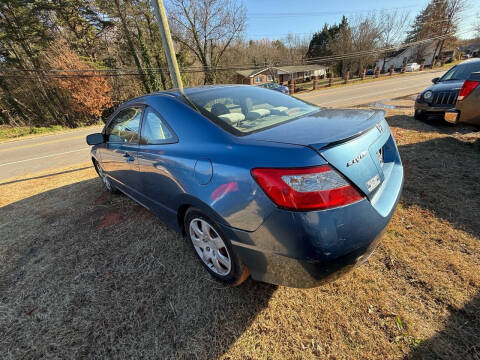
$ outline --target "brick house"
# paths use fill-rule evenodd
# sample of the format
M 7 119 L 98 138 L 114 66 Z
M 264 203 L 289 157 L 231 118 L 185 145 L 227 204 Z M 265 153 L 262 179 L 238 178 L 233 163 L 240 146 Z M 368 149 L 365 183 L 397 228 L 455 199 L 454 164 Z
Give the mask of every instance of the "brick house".
M 274 68 L 277 74 L 278 81 L 282 84 L 286 84 L 290 79 L 294 79 L 298 83 L 311 80 L 313 76 L 317 76 L 321 78 L 325 77 L 327 73 L 327 69 L 325 66 L 312 64 L 313 65 L 302 65 L 288 66 L 276 67 Z
M 242 70 L 236 71 L 236 83 L 241 84 L 258 85 L 266 83 L 275 81 L 275 71 L 271 68 L 264 68 L 262 69 L 252 69 Z

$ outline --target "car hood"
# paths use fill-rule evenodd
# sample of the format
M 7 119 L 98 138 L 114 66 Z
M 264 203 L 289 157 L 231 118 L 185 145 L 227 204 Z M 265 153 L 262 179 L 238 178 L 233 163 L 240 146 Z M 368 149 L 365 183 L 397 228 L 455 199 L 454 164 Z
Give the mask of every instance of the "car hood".
M 384 110 L 364 110 L 342 109 L 323 109 L 315 113 L 305 116 L 299 118 L 271 128 L 251 134 L 245 137 L 248 139 L 292 144 L 296 145 L 313 146 L 317 149 L 324 147 L 329 144 L 338 142 L 353 138 L 370 129 L 383 119 L 385 114 Z
M 434 92 L 438 92 L 456 90 L 460 90 L 464 82 L 464 80 L 453 80 L 451 81 L 439 82 L 436 84 L 434 84 L 429 87 L 424 91 L 429 90 L 430 90 Z

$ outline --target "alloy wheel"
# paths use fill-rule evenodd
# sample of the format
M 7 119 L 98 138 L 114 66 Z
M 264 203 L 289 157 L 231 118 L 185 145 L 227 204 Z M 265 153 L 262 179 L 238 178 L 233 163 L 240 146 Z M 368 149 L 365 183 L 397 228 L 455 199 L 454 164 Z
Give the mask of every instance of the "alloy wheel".
M 230 255 L 226 246 L 223 240 L 211 225 L 205 220 L 199 218 L 195 218 L 190 221 L 189 228 L 190 237 L 194 247 L 201 260 L 210 270 L 219 275 L 224 276 L 228 275 L 231 271 L 232 263 Z

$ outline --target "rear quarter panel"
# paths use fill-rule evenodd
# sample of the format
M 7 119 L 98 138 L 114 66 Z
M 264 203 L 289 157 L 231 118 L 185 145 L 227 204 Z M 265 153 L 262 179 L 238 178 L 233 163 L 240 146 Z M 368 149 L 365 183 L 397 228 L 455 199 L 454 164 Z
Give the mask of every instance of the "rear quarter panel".
M 475 125 L 480 126 L 480 84 L 463 100 L 458 102 L 456 107 L 460 112 L 460 117 L 459 122 L 465 123 L 469 123 Z

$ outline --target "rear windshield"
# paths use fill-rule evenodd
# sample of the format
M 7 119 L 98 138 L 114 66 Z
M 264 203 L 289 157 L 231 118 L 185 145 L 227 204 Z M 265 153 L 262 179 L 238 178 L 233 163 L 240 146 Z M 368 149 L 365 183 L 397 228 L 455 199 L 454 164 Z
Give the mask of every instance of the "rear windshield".
M 239 86 L 237 87 L 223 87 L 215 89 L 202 91 L 188 95 L 189 100 L 207 117 L 223 128 L 235 135 L 244 135 L 269 128 L 305 115 L 319 111 L 319 107 L 304 102 L 292 97 L 273 90 L 250 86 Z
M 476 62 L 473 62 L 460 64 L 455 66 L 448 71 L 439 81 L 460 80 L 467 80 L 472 72 L 480 71 L 480 61 Z

